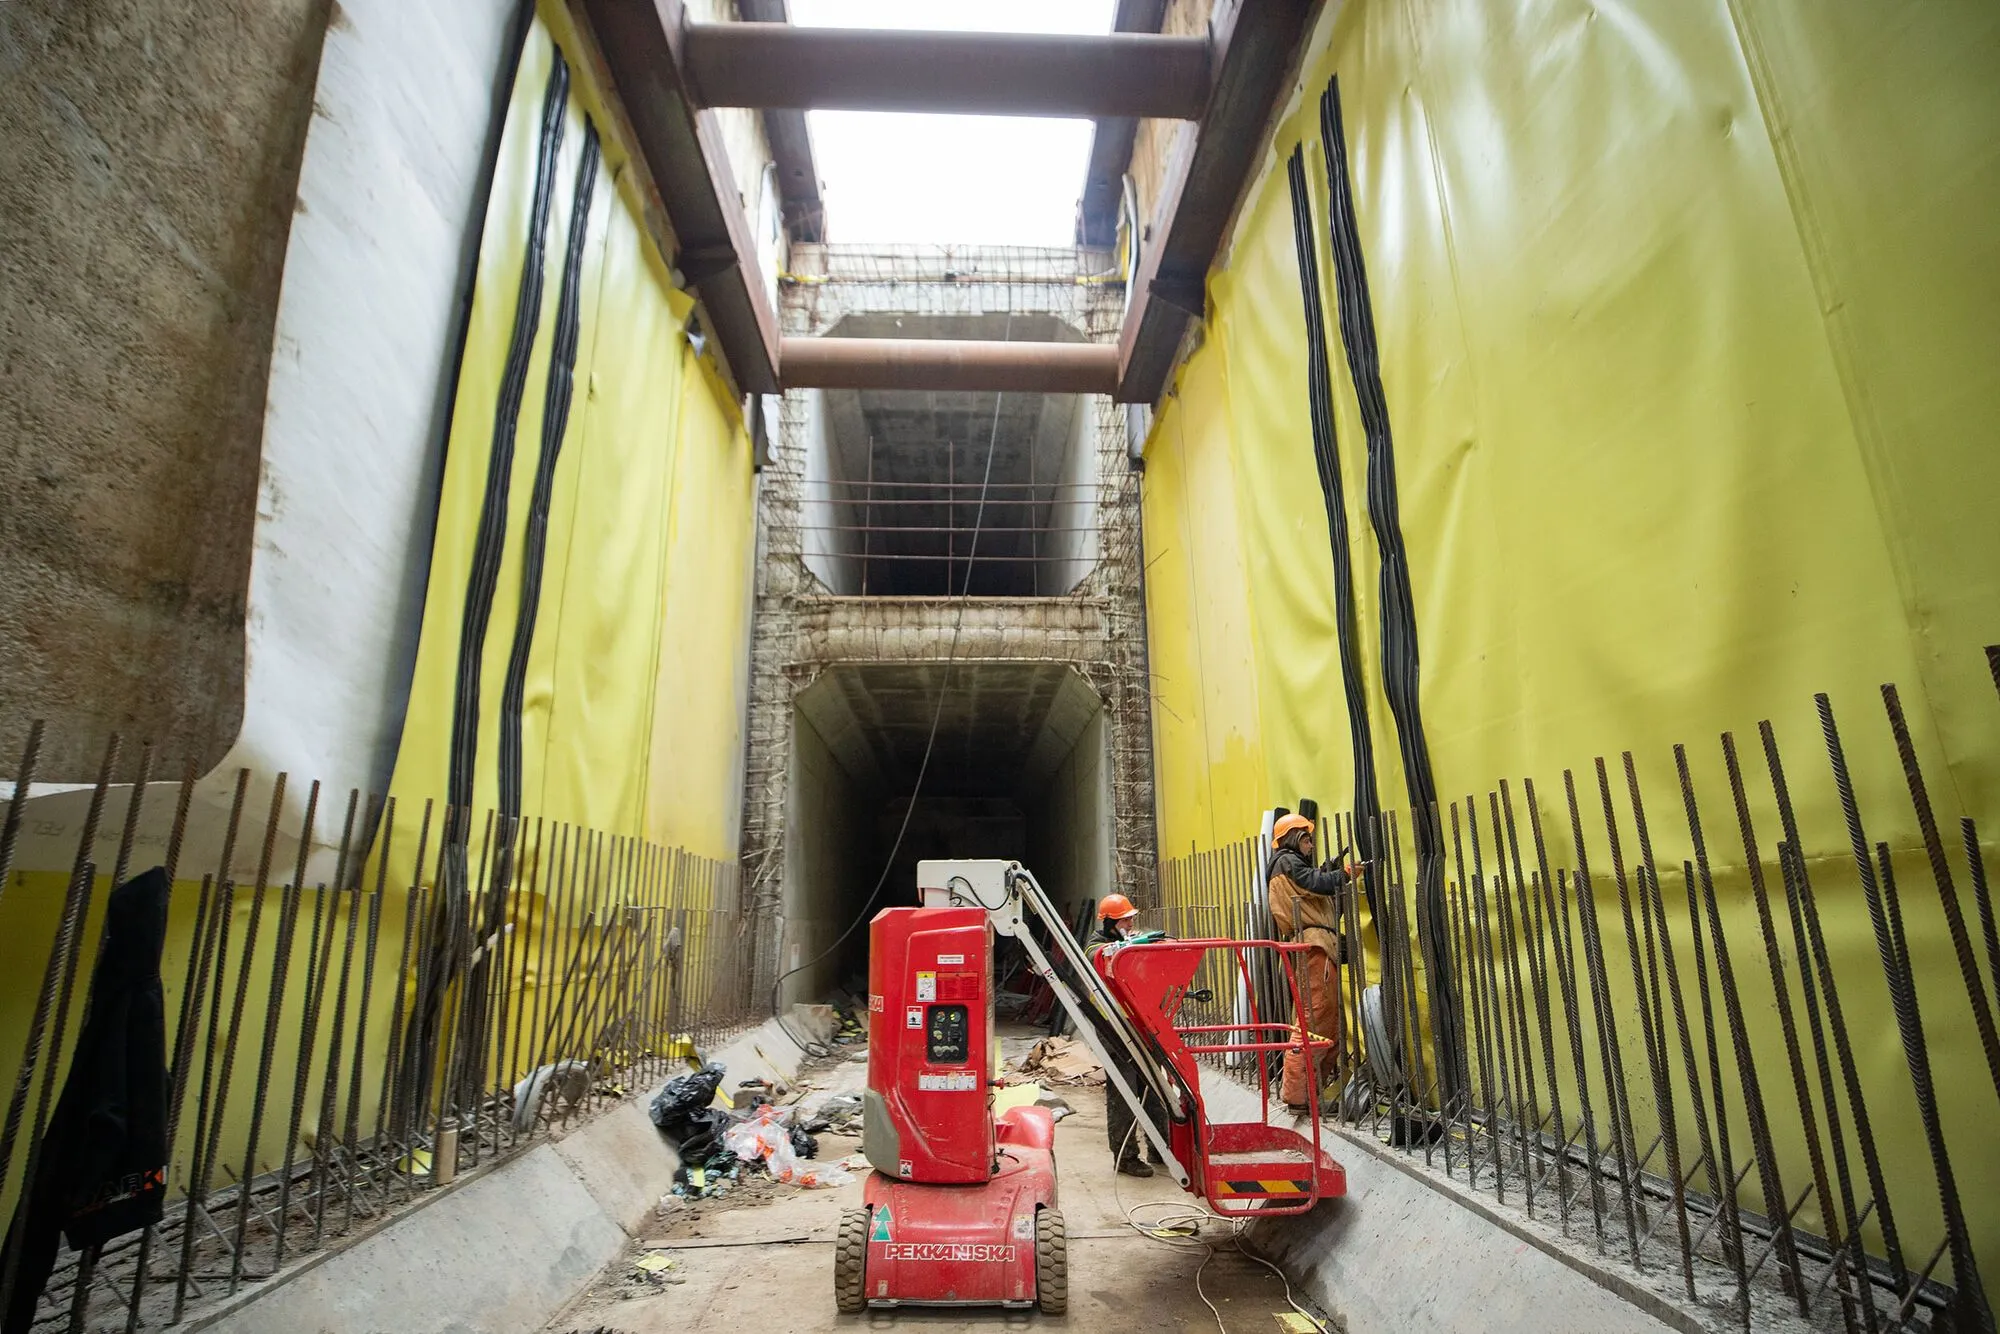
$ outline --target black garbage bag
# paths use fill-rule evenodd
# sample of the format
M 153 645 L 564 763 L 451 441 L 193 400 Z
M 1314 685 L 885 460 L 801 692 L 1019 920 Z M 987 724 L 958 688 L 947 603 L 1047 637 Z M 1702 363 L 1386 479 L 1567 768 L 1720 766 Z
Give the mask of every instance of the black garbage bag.
M 727 1152 L 722 1143 L 722 1136 L 736 1119 L 722 1109 L 705 1108 L 684 1120 L 681 1132 L 675 1135 L 680 1153 L 685 1161 L 701 1161 Z
M 711 1061 L 699 1071 L 680 1076 L 668 1082 L 652 1102 L 649 1110 L 652 1121 L 661 1132 L 685 1144 L 691 1133 L 709 1129 L 709 1123 L 701 1115 L 709 1110 L 725 1074 L 723 1065 Z
M 818 1143 L 815 1137 L 802 1128 L 795 1127 L 790 1130 L 790 1142 L 794 1153 L 801 1159 L 815 1159 L 817 1154 Z

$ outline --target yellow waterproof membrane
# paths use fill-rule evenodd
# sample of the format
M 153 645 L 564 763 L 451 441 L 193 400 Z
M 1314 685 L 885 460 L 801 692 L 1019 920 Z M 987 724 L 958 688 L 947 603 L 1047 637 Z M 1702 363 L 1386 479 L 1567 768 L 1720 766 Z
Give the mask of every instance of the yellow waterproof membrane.
M 497 805 L 506 675 L 520 636 L 528 525 L 542 453 L 551 359 L 560 345 L 563 278 L 577 236 L 573 390 L 547 496 L 546 533 L 520 707 L 521 816 L 529 822 L 521 891 L 508 908 L 518 941 L 534 941 L 521 1004 L 560 984 L 537 961 L 565 956 L 567 942 L 545 939 L 544 917 L 556 875 L 581 876 L 603 919 L 603 907 L 670 875 L 612 844 L 558 845 L 550 823 L 537 850 L 533 822 L 563 822 L 623 838 L 668 843 L 719 861 L 735 857 L 753 528 L 751 448 L 739 408 L 687 335 L 694 301 L 675 287 L 641 207 L 628 144 L 621 143 L 563 7 L 542 4 L 520 60 L 489 203 L 449 442 L 417 666 L 392 788 L 399 801 L 390 849 L 391 885 L 436 884 L 443 811 L 433 810 L 424 864 L 416 864 L 425 803 L 448 793 L 454 710 L 469 708 L 463 660 L 476 657 L 481 683 L 472 717 L 470 870 L 477 876 L 488 815 Z M 476 654 L 462 654 L 469 583 L 482 554 L 478 542 L 493 469 L 496 414 L 507 404 L 510 350 L 528 347 L 501 520 L 490 572 L 491 613 Z M 542 237 L 539 316 L 517 346 L 516 325 L 531 230 Z M 552 68 L 565 60 L 569 79 L 553 159 L 545 127 Z M 603 161 L 594 181 L 578 174 L 589 126 L 600 137 Z M 537 171 L 552 181 L 538 228 Z M 572 992 L 572 1008 L 588 1009 L 588 979 Z M 687 883 L 676 901 L 696 903 L 697 885 Z M 589 216 L 573 226 L 579 200 Z
M 1788 1194 L 1811 1181 L 1719 734 L 1734 733 L 1789 976 L 1797 978 L 1775 853 L 1781 830 L 1756 724 L 1774 723 L 1907 1256 L 1918 1266 L 1942 1232 L 1931 1168 L 1814 710 L 1815 691 L 1832 697 L 1870 836 L 1894 848 L 1945 1133 L 1985 1265 L 2000 1264 L 2000 1159 L 1981 1150 L 1994 1099 L 1877 688 L 1898 685 L 1948 846 L 1966 815 L 1979 821 L 1990 864 L 2000 843 L 2000 710 L 1981 650 L 2000 639 L 2000 447 L 2000 227 L 2000 10 L 1967 0 L 1912 7 L 1759 0 L 1353 0 L 1328 8 L 1209 288 L 1209 319 L 1151 430 L 1144 501 L 1161 849 L 1170 858 L 1241 839 L 1266 807 L 1310 794 L 1336 810 L 1352 800 L 1353 760 L 1336 646 L 1328 525 L 1314 471 L 1300 283 L 1284 159 L 1306 152 L 1377 782 L 1385 808 L 1407 811 L 1409 795 L 1383 688 L 1380 556 L 1367 514 L 1365 436 L 1338 324 L 1319 96 L 1338 74 L 1356 219 L 1373 307 L 1421 654 L 1424 730 L 1443 802 L 1477 794 L 1486 875 L 1498 870 L 1486 795 L 1507 777 L 1526 838 L 1530 777 L 1553 865 L 1575 868 L 1563 774 L 1573 770 L 1641 1151 L 1656 1124 L 1594 758 L 1605 755 L 1628 869 L 1638 852 L 1620 753 L 1634 752 L 1684 988 L 1695 1002 L 1683 861 L 1693 854 L 1671 747 L 1684 742 Z M 1683 1164 L 1697 1157 L 1677 1042 L 1670 1046 Z M 1748 1161 L 1747 1127 L 1731 1122 L 1738 1166 Z M 1725 1051 L 1730 1106 L 1744 1105 Z M 1403 816 L 1405 880 L 1417 878 Z M 1798 1223 L 1825 1232 L 1813 1200 Z M 1762 1211 L 1755 1171 L 1741 1197 Z

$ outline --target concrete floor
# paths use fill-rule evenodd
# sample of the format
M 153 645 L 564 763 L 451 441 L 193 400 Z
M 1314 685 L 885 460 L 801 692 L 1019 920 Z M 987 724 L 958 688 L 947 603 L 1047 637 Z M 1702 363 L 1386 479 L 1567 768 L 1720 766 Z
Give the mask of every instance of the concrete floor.
M 1126 1225 L 1122 1210 L 1145 1201 L 1193 1201 L 1163 1174 L 1147 1180 L 1115 1176 L 1107 1149 L 1102 1088 L 1055 1089 L 1076 1111 L 1057 1126 L 1059 1202 L 1069 1230 L 1070 1311 L 1059 1319 L 1026 1312 L 904 1308 L 841 1317 L 835 1311 L 831 1268 L 834 1234 L 840 1213 L 861 1203 L 861 1185 L 811 1191 L 776 1185 L 733 1207 L 666 1214 L 570 1310 L 546 1328 L 556 1334 L 677 1334 L 690 1328 L 800 1334 L 863 1329 L 989 1330 L 1061 1327 L 1079 1330 L 1197 1334 L 1218 1329 L 1218 1319 L 1197 1295 L 1196 1276 L 1205 1252 L 1149 1240 Z M 1221 1334 L 1277 1330 L 1277 1314 L 1288 1310 L 1279 1277 L 1232 1249 L 1225 1234 L 1216 1234 L 1217 1249 L 1201 1273 L 1201 1288 L 1220 1311 Z M 813 1087 L 837 1090 L 861 1084 L 865 1065 L 845 1060 L 804 1076 Z M 653 1250 L 673 1257 L 672 1283 L 656 1286 L 633 1281 L 632 1263 Z M 821 1138 L 820 1159 L 830 1161 L 859 1151 L 859 1140 L 828 1135 Z M 1008 1035 L 1002 1047 L 1011 1065 L 1033 1039 Z

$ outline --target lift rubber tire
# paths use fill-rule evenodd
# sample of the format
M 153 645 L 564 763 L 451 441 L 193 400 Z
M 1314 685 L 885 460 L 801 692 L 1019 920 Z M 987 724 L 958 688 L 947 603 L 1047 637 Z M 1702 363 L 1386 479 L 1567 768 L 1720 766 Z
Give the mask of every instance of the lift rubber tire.
M 866 1208 L 845 1211 L 841 1216 L 838 1228 L 834 1264 L 834 1279 L 837 1311 L 844 1314 L 860 1313 L 866 1306 L 866 1261 L 870 1211 Z
M 1067 1256 L 1065 1223 L 1059 1211 L 1051 1207 L 1039 1210 L 1036 1216 L 1036 1263 L 1037 1303 L 1041 1312 L 1050 1315 L 1063 1315 L 1067 1308 Z

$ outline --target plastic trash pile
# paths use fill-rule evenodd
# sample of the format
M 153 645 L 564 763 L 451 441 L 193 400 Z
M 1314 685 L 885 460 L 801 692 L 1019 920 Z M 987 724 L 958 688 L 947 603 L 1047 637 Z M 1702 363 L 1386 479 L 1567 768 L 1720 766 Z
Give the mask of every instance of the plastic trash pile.
M 749 1119 L 732 1125 L 724 1132 L 723 1143 L 744 1163 L 761 1160 L 773 1179 L 807 1188 L 835 1187 L 850 1184 L 855 1178 L 841 1166 L 809 1163 L 810 1153 L 801 1155 L 801 1144 L 816 1154 L 817 1147 L 811 1136 L 789 1125 L 788 1110 L 767 1106 L 758 1108 Z
M 766 1081 L 744 1081 L 732 1106 L 714 1106 L 726 1072 L 722 1064 L 710 1062 L 700 1070 L 674 1078 L 654 1098 L 648 1111 L 656 1127 L 676 1143 L 682 1160 L 671 1194 L 692 1200 L 722 1196 L 760 1165 L 777 1181 L 810 1188 L 846 1185 L 854 1178 L 839 1165 L 811 1164 L 818 1154 L 818 1142 L 798 1106 L 778 1107 L 770 1101 L 776 1089 Z M 858 1116 L 859 1098 L 855 1094 L 854 1114 Z

